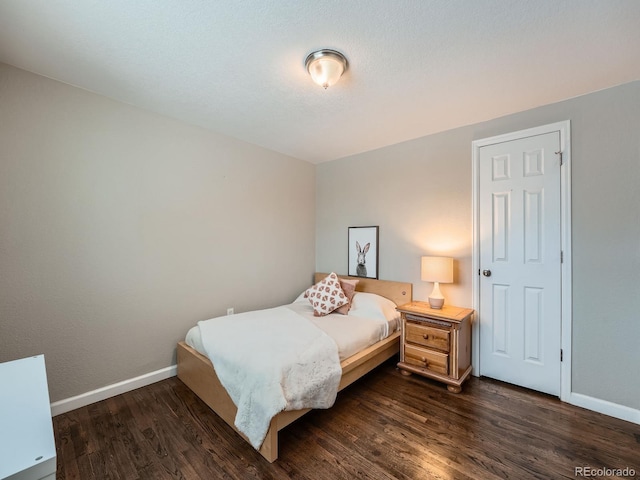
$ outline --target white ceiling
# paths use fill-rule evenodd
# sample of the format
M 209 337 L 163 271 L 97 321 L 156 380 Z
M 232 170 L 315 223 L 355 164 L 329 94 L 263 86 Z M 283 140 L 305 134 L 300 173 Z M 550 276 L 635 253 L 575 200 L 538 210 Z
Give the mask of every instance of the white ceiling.
M 0 61 L 137 106 L 314 163 L 334 159 L 569 98 L 640 78 L 640 0 L 233 0 L 0 0 Z M 304 68 L 304 60 L 313 49 L 330 48 L 344 52 L 351 67 L 338 84 L 325 91 L 311 82 Z

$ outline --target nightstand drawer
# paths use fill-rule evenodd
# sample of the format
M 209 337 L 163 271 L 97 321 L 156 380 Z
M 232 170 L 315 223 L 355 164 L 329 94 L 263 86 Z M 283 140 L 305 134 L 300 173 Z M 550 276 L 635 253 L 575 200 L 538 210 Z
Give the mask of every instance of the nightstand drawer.
M 406 322 L 406 341 L 415 344 L 424 346 L 430 348 L 434 348 L 444 352 L 450 352 L 450 329 L 435 328 L 411 322 Z
M 404 361 L 408 364 L 413 365 L 446 375 L 448 375 L 449 355 L 437 351 L 429 350 L 408 344 L 406 344 L 404 351 Z

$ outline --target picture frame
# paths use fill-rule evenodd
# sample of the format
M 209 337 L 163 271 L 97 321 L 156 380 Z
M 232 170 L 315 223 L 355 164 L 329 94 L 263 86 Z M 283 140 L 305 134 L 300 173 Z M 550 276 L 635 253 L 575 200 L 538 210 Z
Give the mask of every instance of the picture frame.
M 348 276 L 378 279 L 379 243 L 379 226 L 365 226 L 363 227 L 348 227 Z

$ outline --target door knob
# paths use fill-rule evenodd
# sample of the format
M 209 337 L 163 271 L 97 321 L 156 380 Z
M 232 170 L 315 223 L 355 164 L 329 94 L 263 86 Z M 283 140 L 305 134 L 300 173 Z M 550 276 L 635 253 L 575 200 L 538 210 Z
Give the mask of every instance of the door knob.
M 490 277 L 492 273 L 491 270 L 483 270 L 482 273 L 485 277 Z

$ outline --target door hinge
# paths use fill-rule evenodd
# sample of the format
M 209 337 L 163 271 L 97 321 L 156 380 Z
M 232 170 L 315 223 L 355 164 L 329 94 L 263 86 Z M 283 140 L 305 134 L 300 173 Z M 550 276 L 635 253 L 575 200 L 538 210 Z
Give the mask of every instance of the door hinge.
M 560 360 L 562 363 L 563 359 L 563 351 L 561 348 L 560 356 Z
M 561 251 L 561 253 L 560 258 L 562 264 L 563 262 L 563 251 Z
M 555 152 L 556 154 L 560 156 L 560 166 L 562 166 L 564 162 L 563 161 L 563 152 L 561 151 L 557 151 L 559 152 Z

